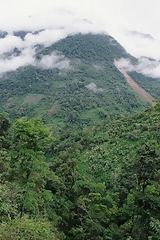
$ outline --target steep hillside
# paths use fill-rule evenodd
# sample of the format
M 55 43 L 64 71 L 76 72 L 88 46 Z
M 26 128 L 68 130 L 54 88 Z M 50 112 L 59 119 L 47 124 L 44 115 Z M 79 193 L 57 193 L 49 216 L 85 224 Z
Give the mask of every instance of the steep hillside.
M 118 120 L 114 120 L 109 122 L 105 121 L 98 126 L 88 127 L 84 128 L 83 130 L 78 132 L 76 131 L 70 134 L 70 131 L 66 132 L 61 136 L 59 148 L 56 141 L 55 143 L 59 153 L 60 151 L 66 148 L 70 149 L 69 148 L 73 145 L 77 151 L 77 157 L 79 160 L 79 166 L 82 174 L 89 175 L 93 177 L 98 181 L 106 181 L 108 178 L 108 172 L 109 170 L 112 183 L 113 173 L 117 171 L 117 179 L 121 173 L 120 169 L 124 162 L 132 163 L 135 153 L 142 145 L 149 141 L 156 140 L 160 144 L 160 104 L 157 104 L 155 107 L 138 114 L 135 114 L 131 116 L 121 118 Z M 64 148 L 63 149 L 62 144 L 64 144 Z
M 122 73 L 128 84 L 139 96 L 143 101 L 147 102 L 152 106 L 154 106 L 156 103 L 156 98 L 155 98 L 149 93 L 150 92 L 144 89 L 146 88 L 141 87 L 140 83 L 139 83 L 134 78 L 134 77 L 135 76 L 131 77 L 132 72 L 129 76 L 129 74 L 125 69 L 120 66 L 119 65 L 117 61 L 115 61 L 115 65 L 120 72 Z M 145 77 L 144 78 L 145 80 Z
M 76 226 L 76 222 L 70 236 L 77 240 L 77 234 L 85 239 L 92 239 L 93 234 L 99 239 L 104 239 L 123 240 L 129 238 L 136 240 L 143 239 L 147 240 L 149 235 L 158 240 L 159 238 L 159 226 L 156 231 L 155 224 L 159 224 L 160 217 L 159 198 L 160 191 L 159 186 L 160 154 L 160 105 L 157 105 L 156 107 L 145 112 L 133 116 L 102 124 L 98 127 L 86 128 L 82 132 L 71 134 L 66 133 L 59 140 L 55 142 L 53 149 L 54 157 L 58 161 L 64 161 L 65 157 L 76 160 L 77 164 L 78 178 L 75 182 L 73 188 L 74 195 L 78 191 L 82 191 L 82 196 L 78 195 L 76 204 L 78 209 L 76 214 L 80 219 L 80 226 Z
M 148 77 L 136 72 L 131 72 L 130 74 L 138 84 L 139 84 L 147 91 L 153 96 L 158 99 L 160 99 L 160 78 L 156 78 Z
M 8 73 L 0 79 L 0 110 L 8 112 L 13 117 L 25 116 L 34 117 L 32 116 L 41 117 L 48 123 L 52 123 L 59 128 L 70 125 L 81 126 L 88 124 L 93 124 L 98 121 L 114 115 L 126 114 L 144 109 L 149 104 L 142 101 L 138 95 L 130 88 L 123 76 L 114 65 L 114 60 L 122 57 L 131 58 L 119 44 L 112 37 L 104 35 L 96 35 L 90 34 L 84 35 L 78 34 L 66 38 L 54 44 L 50 47 L 44 49 L 38 48 L 37 60 L 39 60 L 45 55 L 55 52 L 59 54 L 63 54 L 70 62 L 70 67 L 64 70 L 54 69 L 45 70 L 31 66 L 20 68 L 15 72 Z
M 82 130 L 72 131 L 68 129 L 56 136 L 38 120 L 30 120 L 25 118 L 19 119 L 11 124 L 5 116 L 0 114 L 0 193 L 0 239 L 4 240 L 11 239 L 29 239 L 90 240 L 125 240 L 129 239 L 138 240 L 146 240 L 150 239 L 159 240 L 160 226 L 160 115 L 160 104 L 156 107 L 141 113 L 110 122 L 106 121 L 95 127 L 87 127 Z

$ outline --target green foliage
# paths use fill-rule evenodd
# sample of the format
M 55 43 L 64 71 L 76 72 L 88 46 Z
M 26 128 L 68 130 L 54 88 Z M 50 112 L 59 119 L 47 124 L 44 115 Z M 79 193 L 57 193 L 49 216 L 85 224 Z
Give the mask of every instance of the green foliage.
M 108 36 L 104 34 L 88 34 L 84 35 L 80 34 L 79 34 L 72 36 L 68 36 L 67 38 L 57 42 L 53 45 L 47 48 L 42 51 L 43 54 L 48 54 L 52 52 L 54 50 L 58 51 L 63 52 L 66 57 L 71 58 L 76 58 L 83 59 L 83 61 L 89 61 L 95 63 L 96 61 L 99 62 L 106 60 L 109 63 L 115 59 L 116 58 L 124 57 L 128 57 L 130 56 L 115 39 L 108 35 Z
M 0 136 L 3 136 L 8 129 L 10 125 L 10 124 L 9 120 L 7 116 L 3 114 L 0 114 Z
M 42 219 L 30 219 L 26 217 L 22 217 L 24 218 L 9 221 L 9 222 L 0 225 L 0 239 L 3 240 L 30 240 L 58 240 L 58 239 L 53 231 L 53 227 L 46 221 Z
M 17 217 L 19 213 L 19 203 L 21 199 L 21 197 L 20 192 L 17 191 L 18 189 L 10 183 L 6 182 L 5 183 L 1 182 L 0 185 L 0 223 L 1 223 L 8 220 L 9 219 Z
M 54 176 L 50 170 L 45 157 L 45 151 L 52 139 L 49 133 L 48 129 L 44 128 L 43 124 L 38 120 L 33 121 L 25 119 L 18 119 L 13 125 L 10 132 L 12 144 L 10 147 L 10 152 L 11 159 L 10 163 L 11 169 L 10 175 L 11 179 L 17 183 L 22 189 L 23 193 L 23 200 L 21 208 L 21 216 L 25 211 L 35 214 L 39 214 L 39 208 L 45 212 L 45 205 L 51 201 L 52 197 L 52 193 L 44 188 L 45 187 L 47 180 L 52 180 Z
M 152 218 L 151 219 L 150 225 L 153 232 L 152 236 L 149 238 L 152 240 L 159 240 L 160 232 L 160 221 L 158 219 Z
M 67 153 L 75 148 L 75 153 L 72 153 L 74 158 L 77 156 L 76 172 L 77 172 L 71 192 L 73 197 L 69 199 L 75 204 L 72 206 L 71 219 L 68 221 L 73 224 L 69 232 L 68 230 L 64 233 L 69 237 L 66 239 L 122 239 L 147 240 L 158 236 L 153 227 L 153 218 L 157 222 L 160 218 L 159 200 L 160 192 L 159 186 L 160 140 L 159 130 L 160 114 L 159 104 L 154 109 L 147 111 L 138 115 L 120 120 L 113 121 L 108 124 L 104 123 L 97 127 L 87 128 L 78 134 L 77 131 L 69 135 L 65 133 L 55 144 L 54 150 L 57 157 L 63 157 L 65 148 Z
M 160 194 L 160 134 L 159 130 L 160 116 L 160 108 L 159 103 L 155 108 L 133 116 L 112 121 L 79 130 L 70 131 L 70 129 L 63 131 L 54 140 L 51 133 L 40 120 L 29 120 L 25 118 L 18 119 L 11 124 L 2 124 L 8 120 L 3 116 L 0 121 L 2 127 L 1 134 L 2 139 L 0 148 L 1 156 L 0 201 L 0 239 L 4 240 L 11 239 L 39 239 L 94 240 L 105 240 L 109 239 L 118 240 L 132 239 L 137 240 L 159 240 L 160 204 L 159 200 Z

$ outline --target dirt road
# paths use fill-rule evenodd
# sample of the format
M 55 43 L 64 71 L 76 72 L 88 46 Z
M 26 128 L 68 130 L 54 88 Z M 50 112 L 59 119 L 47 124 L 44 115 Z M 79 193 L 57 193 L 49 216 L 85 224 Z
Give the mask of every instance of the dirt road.
M 132 77 L 130 77 L 126 70 L 119 65 L 117 60 L 116 62 L 115 60 L 115 65 L 120 72 L 122 73 L 125 78 L 127 82 L 134 91 L 139 95 L 141 99 L 149 103 L 150 103 L 151 106 L 155 106 L 156 102 L 155 98 L 149 93 L 144 89 L 137 83 L 135 81 Z

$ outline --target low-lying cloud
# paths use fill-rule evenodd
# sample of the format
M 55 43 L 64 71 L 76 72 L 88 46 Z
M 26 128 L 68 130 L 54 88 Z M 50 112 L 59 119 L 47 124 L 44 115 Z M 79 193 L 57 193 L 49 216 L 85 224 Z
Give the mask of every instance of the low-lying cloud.
M 33 66 L 37 68 L 48 69 L 52 69 L 56 68 L 61 70 L 70 68 L 70 63 L 69 59 L 65 58 L 65 56 L 63 55 L 61 55 L 55 52 L 53 52 L 49 55 L 46 55 L 42 56 L 40 60 L 38 60 L 37 61 L 35 48 L 26 48 L 21 51 L 20 55 L 17 56 L 13 55 L 7 58 L 1 58 L 0 61 L 0 74 L 2 77 L 5 73 L 9 72 L 14 71 L 21 67 L 29 66 L 29 65 Z
M 45 29 L 36 34 L 30 33 L 29 33 L 25 36 L 24 41 L 22 41 L 24 45 L 24 47 L 29 47 L 37 45 L 44 45 L 46 47 L 51 46 L 49 45 L 53 44 L 61 39 L 62 39 L 67 36 L 66 35 L 65 32 L 59 29 Z
M 0 54 L 2 54 L 8 52 L 13 51 L 14 48 L 22 49 L 24 45 L 24 42 L 18 37 L 12 35 L 8 35 L 4 38 L 0 39 Z
M 48 69 L 57 68 L 61 70 L 65 69 L 69 69 L 70 67 L 70 60 L 66 58 L 65 57 L 64 55 L 60 55 L 56 53 L 52 53 L 51 55 L 47 55 L 43 56 L 41 60 L 37 62 L 36 61 L 36 66 L 41 68 L 44 69 Z
M 39 63 L 35 58 L 36 46 L 40 45 L 44 47 L 47 47 L 64 38 L 71 34 L 82 33 L 84 34 L 92 32 L 93 33 L 98 33 L 102 32 L 101 29 L 84 19 L 76 19 L 72 24 L 67 22 L 65 27 L 49 28 L 43 30 L 37 31 L 37 33 L 28 32 L 23 38 L 14 35 L 14 32 L 10 32 L 5 38 L 0 38 L 0 73 L 1 75 L 7 72 L 16 70 L 20 67 L 31 65 L 41 68 L 46 69 L 56 68 L 60 69 L 64 69 L 69 68 L 70 63 L 68 59 L 63 56 L 58 55 L 55 53 L 47 56 L 43 56 Z M 15 54 L 15 50 L 21 52 L 17 57 Z
M 13 55 L 13 56 L 6 58 L 4 58 L 0 59 L 0 71 L 1 77 L 4 73 L 17 70 L 20 67 L 30 65 L 34 65 L 35 61 L 34 54 L 35 54 L 34 49 L 28 48 L 23 50 L 22 50 L 21 54 L 18 56 Z
M 154 78 L 160 78 L 160 61 L 153 60 L 146 58 L 141 58 L 139 59 L 137 64 L 133 64 L 129 59 L 127 59 L 122 58 L 118 60 L 117 63 L 119 67 L 124 69 L 129 72 L 131 72 L 135 71 L 144 75 Z
M 102 88 L 98 88 L 96 84 L 92 82 L 87 85 L 85 87 L 89 90 L 95 93 L 103 92 L 103 89 Z

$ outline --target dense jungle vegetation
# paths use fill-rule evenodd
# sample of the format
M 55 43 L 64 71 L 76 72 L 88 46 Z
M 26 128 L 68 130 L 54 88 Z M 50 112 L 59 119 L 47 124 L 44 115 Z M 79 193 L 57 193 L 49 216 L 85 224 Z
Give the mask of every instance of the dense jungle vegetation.
M 56 135 L 39 120 L 35 119 L 20 118 L 13 121 L 9 120 L 8 115 L 0 114 L 0 240 L 7 240 L 64 240 L 105 240 L 160 240 L 160 104 L 155 107 L 141 113 L 109 122 L 107 120 L 96 126 L 86 127 L 82 130 L 67 129 Z

